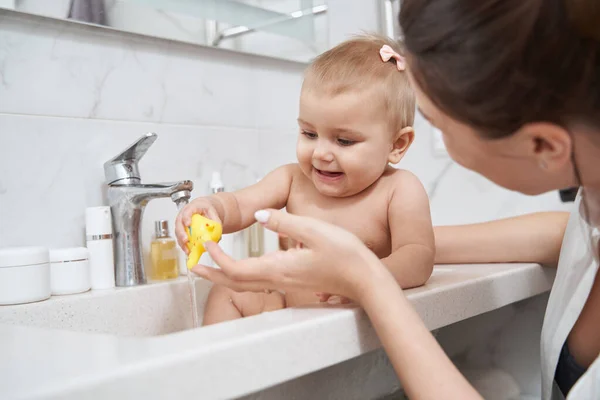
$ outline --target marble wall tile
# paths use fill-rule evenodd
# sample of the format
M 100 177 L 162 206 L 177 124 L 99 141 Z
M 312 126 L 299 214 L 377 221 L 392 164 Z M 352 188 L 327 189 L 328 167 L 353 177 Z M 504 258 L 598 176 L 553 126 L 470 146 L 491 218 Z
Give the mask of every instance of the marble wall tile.
M 464 223 L 472 223 L 540 211 L 562 210 L 570 211 L 573 203 L 561 203 L 558 192 L 554 191 L 538 196 L 528 196 L 506 190 L 492 183 L 485 178 L 456 164 L 452 163 L 439 181 L 435 194 L 431 197 L 432 217 L 435 223 L 441 225 Z
M 9 11 L 0 10 L 0 23 L 2 31 L 0 38 L 0 112 L 7 113 L 118 120 L 221 126 L 255 127 L 294 126 L 297 112 L 297 97 L 301 82 L 302 64 L 251 56 L 168 41 L 123 34 L 94 27 L 15 14 Z
M 145 132 L 154 131 L 160 136 L 139 164 L 144 183 L 149 183 L 190 179 L 195 183 L 194 196 L 206 194 L 212 170 L 220 171 L 226 184 L 233 190 L 246 186 L 261 176 L 259 158 L 259 135 L 257 130 L 107 121 L 48 117 L 0 115 L 0 146 L 2 153 L 0 164 L 0 244 L 4 246 L 32 244 L 55 246 L 83 245 L 83 216 L 85 207 L 105 204 L 103 163 L 116 155 Z M 143 223 L 144 237 L 149 240 L 154 219 L 174 219 L 176 211 L 170 199 L 150 201 Z
M 296 144 L 299 132 L 295 129 L 288 131 L 261 131 L 259 135 L 259 149 L 261 155 L 260 168 L 263 173 L 267 173 L 283 165 L 297 162 L 296 153 Z

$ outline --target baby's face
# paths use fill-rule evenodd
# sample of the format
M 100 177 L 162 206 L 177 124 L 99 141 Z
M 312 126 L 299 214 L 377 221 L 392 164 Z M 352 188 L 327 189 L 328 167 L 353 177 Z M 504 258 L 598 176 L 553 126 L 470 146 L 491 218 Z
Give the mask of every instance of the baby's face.
M 297 157 L 303 173 L 312 181 L 319 192 L 325 195 L 335 197 L 345 197 L 354 195 L 366 189 L 381 177 L 387 165 L 393 146 L 394 135 L 381 107 L 382 102 L 378 100 L 375 93 L 364 91 L 346 93 L 335 96 L 325 95 L 317 91 L 304 89 L 301 94 L 299 116 L 298 120 L 300 131 L 297 143 Z

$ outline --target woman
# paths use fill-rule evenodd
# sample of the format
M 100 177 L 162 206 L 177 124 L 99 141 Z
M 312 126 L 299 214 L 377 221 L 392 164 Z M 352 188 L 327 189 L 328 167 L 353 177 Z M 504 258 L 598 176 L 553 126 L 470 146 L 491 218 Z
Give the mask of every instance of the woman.
M 600 220 L 600 7 L 597 0 L 403 0 L 400 15 L 409 73 L 422 114 L 443 132 L 447 150 L 456 161 L 507 188 L 530 194 L 578 186 L 583 188 L 576 203 L 581 206 L 569 217 L 559 213 L 545 213 L 472 226 L 437 228 L 437 262 L 481 262 L 524 261 L 559 265 L 556 280 L 550 297 L 542 335 L 542 398 L 600 398 L 600 287 L 597 230 Z M 270 254 L 258 259 L 233 261 L 212 243 L 206 246 L 222 270 L 196 267 L 197 274 L 238 290 L 309 289 L 342 295 L 356 300 L 367 312 L 410 398 L 479 398 L 477 394 L 439 347 L 381 262 L 353 235 L 322 222 L 268 210 L 256 213 L 257 220 L 268 227 L 303 243 L 303 248 Z

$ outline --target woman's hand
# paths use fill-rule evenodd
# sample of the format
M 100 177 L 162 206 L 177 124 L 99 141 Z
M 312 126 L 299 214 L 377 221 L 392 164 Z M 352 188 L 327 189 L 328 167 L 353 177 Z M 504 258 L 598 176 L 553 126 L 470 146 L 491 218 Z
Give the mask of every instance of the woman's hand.
M 175 222 L 175 234 L 178 244 L 186 254 L 189 254 L 189 250 L 187 247 L 187 243 L 189 240 L 187 234 L 187 227 L 189 227 L 191 223 L 192 214 L 200 214 L 212 220 L 221 224 L 222 223 L 218 213 L 209 197 L 201 197 L 195 199 L 185 206 L 179 213 Z
M 220 270 L 203 266 L 194 266 L 193 271 L 204 278 L 237 291 L 262 291 L 266 289 L 303 290 L 318 292 L 333 293 L 358 301 L 371 290 L 372 277 L 393 279 L 381 262 L 357 237 L 343 229 L 316 219 L 297 216 L 274 210 L 262 210 L 255 214 L 257 221 L 263 224 L 266 228 L 284 235 L 295 241 L 302 243 L 302 247 L 270 253 L 258 258 L 253 258 L 237 261 L 228 256 L 214 243 L 206 243 L 205 247 L 213 259 L 221 268 Z

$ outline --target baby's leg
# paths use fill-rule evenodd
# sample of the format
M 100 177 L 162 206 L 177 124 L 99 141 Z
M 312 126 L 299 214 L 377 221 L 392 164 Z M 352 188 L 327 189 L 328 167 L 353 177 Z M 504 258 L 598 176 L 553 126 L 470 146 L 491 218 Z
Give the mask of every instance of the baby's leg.
M 242 314 L 233 303 L 232 298 L 234 291 L 224 286 L 215 285 L 211 288 L 205 306 L 203 321 L 203 326 L 209 325 L 230 320 L 242 318 Z
M 282 294 L 276 291 L 269 293 L 265 293 L 243 292 L 239 293 L 223 286 L 214 285 L 211 290 L 208 297 L 205 309 L 203 324 L 204 326 L 235 319 L 252 316 L 268 311 L 274 311 L 286 307 L 285 298 Z
M 244 317 L 254 316 L 262 313 L 286 308 L 285 296 L 277 291 L 273 291 L 269 293 L 242 292 L 238 293 L 234 292 L 232 299 L 233 303 Z

